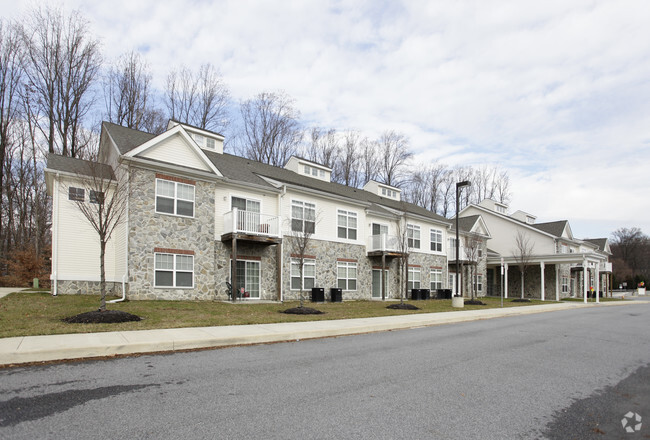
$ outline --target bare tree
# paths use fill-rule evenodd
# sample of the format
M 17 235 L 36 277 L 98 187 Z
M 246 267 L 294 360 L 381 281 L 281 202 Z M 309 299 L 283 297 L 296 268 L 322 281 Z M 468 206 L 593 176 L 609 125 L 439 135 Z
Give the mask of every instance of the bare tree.
M 409 244 L 409 240 L 406 215 L 405 213 L 396 220 L 396 226 L 397 238 L 396 245 L 399 256 L 398 258 L 400 269 L 400 273 L 402 277 L 402 287 L 399 288 L 400 294 L 400 303 L 403 303 L 404 297 L 408 295 L 408 265 L 411 246 Z
M 239 142 L 240 154 L 250 159 L 280 167 L 284 165 L 289 158 L 297 152 L 303 135 L 298 119 L 300 114 L 293 106 L 293 102 L 287 95 L 268 92 L 262 92 L 255 97 L 243 102 L 240 107 L 243 127 Z
M 211 64 L 203 64 L 196 73 L 186 67 L 182 67 L 178 70 L 173 70 L 168 76 L 167 81 L 166 104 L 171 118 L 190 124 L 202 129 L 219 132 L 224 130 L 228 126 L 227 107 L 230 98 L 230 94 L 221 76 Z
M 309 247 L 313 237 L 318 219 L 315 212 L 305 209 L 303 220 L 299 221 L 294 219 L 290 219 L 289 224 L 289 236 L 288 242 L 291 258 L 298 260 L 300 280 L 300 290 L 299 299 L 301 308 L 303 307 L 304 297 L 304 271 L 305 259 L 307 258 Z
M 49 152 L 60 151 L 62 155 L 76 157 L 79 151 L 87 146 L 88 139 L 85 135 L 83 127 L 84 120 L 94 104 L 92 88 L 101 64 L 101 58 L 98 41 L 92 38 L 88 29 L 88 23 L 80 13 L 75 10 L 66 18 L 60 8 L 42 7 L 33 10 L 24 22 L 21 34 L 26 53 L 25 69 L 27 78 L 27 87 L 39 109 L 38 128 L 47 140 Z
M 143 130 L 149 113 L 155 111 L 152 107 L 151 84 L 152 76 L 147 64 L 137 52 L 132 51 L 121 56 L 114 65 L 110 67 L 104 79 L 104 96 L 107 117 L 109 121 L 132 129 Z
M 400 186 L 404 177 L 403 173 L 406 163 L 413 155 L 409 148 L 409 141 L 406 135 L 391 130 L 383 133 L 377 142 L 378 146 L 378 152 L 380 159 L 380 177 L 383 183 L 396 187 Z
M 360 162 L 358 151 L 360 147 L 360 136 L 357 131 L 349 130 L 343 134 L 343 144 L 341 150 L 340 160 L 337 162 L 333 172 L 333 181 L 348 186 L 357 187 L 361 184 L 360 173 Z
M 380 176 L 381 174 L 382 160 L 380 156 L 379 146 L 377 142 L 366 138 L 361 141 L 361 153 L 362 151 L 361 163 L 363 175 L 359 177 L 360 184 L 364 184 L 372 180 L 382 180 Z
M 4 170 L 5 157 L 10 141 L 10 128 L 15 123 L 20 104 L 19 94 L 23 70 L 23 58 L 19 34 L 14 26 L 5 24 L 4 20 L 0 20 L 0 212 L 1 214 L 4 202 L 4 183 L 5 179 Z M 0 215 L 0 237 L 4 236 L 3 216 Z
M 513 255 L 519 268 L 521 276 L 521 299 L 524 299 L 525 276 L 526 268 L 530 264 L 534 250 L 534 246 L 530 238 L 527 233 L 518 230 L 515 240 L 516 249 L 513 251 Z
M 330 129 L 325 131 L 318 127 L 312 127 L 309 132 L 310 133 L 311 143 L 305 156 L 310 160 L 328 167 L 334 169 L 339 158 L 340 150 L 340 142 L 335 129 Z
M 94 161 L 79 160 L 76 166 L 77 170 L 76 175 L 81 191 L 75 194 L 74 203 L 80 212 L 97 234 L 100 246 L 100 311 L 106 311 L 105 249 L 107 244 L 116 228 L 120 225 L 125 218 L 130 190 L 129 178 L 130 174 L 127 170 L 119 168 L 114 171 L 110 166 Z
M 469 278 L 471 286 L 470 290 L 471 292 L 471 300 L 474 300 L 476 295 L 476 286 L 475 277 L 476 279 L 479 260 L 479 251 L 482 245 L 482 240 L 479 234 L 471 232 L 464 235 L 464 251 L 466 260 L 469 261 Z

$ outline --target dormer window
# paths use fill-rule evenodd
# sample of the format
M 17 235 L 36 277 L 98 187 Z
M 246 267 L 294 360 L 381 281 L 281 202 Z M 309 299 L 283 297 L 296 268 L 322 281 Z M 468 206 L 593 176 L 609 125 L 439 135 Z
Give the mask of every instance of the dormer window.
M 216 143 L 214 139 L 210 138 L 206 138 L 206 148 L 214 150 L 216 147 Z
M 215 139 L 204 136 L 200 134 L 195 133 L 191 133 L 191 135 L 194 140 L 200 148 L 204 148 L 212 150 L 216 150 L 216 143 Z
M 315 167 L 313 167 L 309 165 L 304 165 L 304 174 L 309 175 L 316 177 L 324 178 L 326 173 L 322 170 Z
M 504 214 L 507 214 L 507 210 L 505 206 L 496 204 L 495 207 L 496 212 Z
M 529 224 L 534 224 L 535 222 L 535 218 L 531 216 L 527 216 L 526 219 L 526 223 Z
M 381 188 L 382 192 L 382 195 L 393 199 L 397 197 L 397 192 L 391 189 L 390 189 L 383 187 Z

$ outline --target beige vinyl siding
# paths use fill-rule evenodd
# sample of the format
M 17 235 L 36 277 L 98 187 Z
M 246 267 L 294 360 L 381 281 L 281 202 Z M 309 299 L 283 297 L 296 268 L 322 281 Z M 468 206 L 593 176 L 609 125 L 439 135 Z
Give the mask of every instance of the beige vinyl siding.
M 181 134 L 176 134 L 164 140 L 158 144 L 141 153 L 139 156 L 157 160 L 177 165 L 185 166 L 191 168 L 206 171 L 212 171 L 197 153 L 195 149 L 188 144 Z
M 53 268 L 59 280 L 71 280 L 100 281 L 100 253 L 99 236 L 79 210 L 75 203 L 67 199 L 69 186 L 84 187 L 72 179 L 67 178 L 55 186 L 54 190 L 59 191 L 58 198 L 58 226 L 56 247 L 57 257 L 57 267 Z M 118 257 L 116 253 L 116 243 L 119 233 L 106 244 L 105 267 L 106 281 L 120 281 L 124 270 L 122 265 L 120 274 L 117 270 Z M 88 203 L 88 191 L 85 191 L 85 203 Z M 125 265 L 123 261 L 118 264 Z M 123 249 L 120 253 L 124 253 Z

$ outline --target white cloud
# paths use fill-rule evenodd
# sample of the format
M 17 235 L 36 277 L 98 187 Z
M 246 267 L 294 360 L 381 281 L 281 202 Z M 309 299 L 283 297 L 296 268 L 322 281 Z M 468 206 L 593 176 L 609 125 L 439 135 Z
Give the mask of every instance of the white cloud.
M 133 48 L 143 51 L 154 71 L 156 85 L 162 87 L 169 68 L 182 64 L 194 67 L 209 61 L 220 69 L 237 102 L 266 90 L 284 90 L 295 99 L 304 119 L 318 126 L 361 129 L 367 136 L 376 136 L 386 129 L 400 129 L 410 136 L 412 146 L 425 161 L 440 160 L 451 165 L 493 163 L 510 169 L 514 206 L 549 220 L 565 218 L 574 223 L 574 233 L 605 236 L 620 226 L 638 225 L 650 234 L 650 209 L 643 205 L 648 188 L 644 168 L 650 161 L 647 124 L 650 108 L 650 10 L 644 0 L 460 1 L 406 1 L 401 3 L 365 1 L 180 1 L 172 2 L 119 0 L 108 2 L 68 1 L 66 7 L 79 8 L 91 21 L 109 60 Z M 4 16 L 14 16 L 27 4 L 0 0 Z

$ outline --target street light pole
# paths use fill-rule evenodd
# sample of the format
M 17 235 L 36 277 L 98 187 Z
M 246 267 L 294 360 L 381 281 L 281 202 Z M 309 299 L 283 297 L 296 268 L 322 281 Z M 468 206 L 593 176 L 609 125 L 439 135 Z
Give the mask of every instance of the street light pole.
M 455 222 L 456 232 L 456 278 L 456 295 L 460 296 L 459 283 L 459 220 L 459 206 L 460 188 L 471 185 L 471 181 L 456 182 L 456 218 Z

